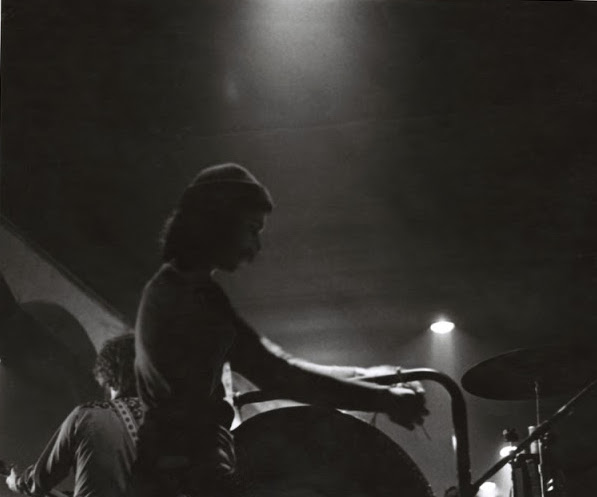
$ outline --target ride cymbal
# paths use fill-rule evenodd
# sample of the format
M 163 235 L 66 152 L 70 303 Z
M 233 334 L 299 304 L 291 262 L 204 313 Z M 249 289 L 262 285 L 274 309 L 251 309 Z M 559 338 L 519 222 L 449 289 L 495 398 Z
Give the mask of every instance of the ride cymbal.
M 597 353 L 594 347 L 576 345 L 572 346 L 545 346 L 529 349 L 517 349 L 486 360 L 474 366 L 463 375 L 461 382 L 463 388 L 468 392 L 479 397 L 496 400 L 526 400 L 535 398 L 537 384 L 539 396 L 543 398 L 565 394 L 578 390 L 597 377 Z

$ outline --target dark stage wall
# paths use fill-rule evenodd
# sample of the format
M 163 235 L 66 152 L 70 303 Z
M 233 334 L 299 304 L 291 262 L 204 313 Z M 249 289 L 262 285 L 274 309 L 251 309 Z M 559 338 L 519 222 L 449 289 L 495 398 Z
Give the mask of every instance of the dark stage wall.
M 597 98 L 596 33 L 597 5 L 581 2 L 382 2 L 345 0 L 143 1 L 70 2 L 37 0 L 3 1 L 2 76 L 2 214 L 132 322 L 141 287 L 158 263 L 157 233 L 184 186 L 199 168 L 218 161 L 239 161 L 271 187 L 277 206 L 266 231 L 264 252 L 253 266 L 223 280 L 238 306 L 257 327 L 295 353 L 322 362 L 396 363 L 441 367 L 457 377 L 476 361 L 510 348 L 538 343 L 593 340 L 596 319 L 596 143 L 594 136 Z M 490 407 L 471 398 L 480 412 L 494 412 L 482 426 L 488 434 L 478 448 L 477 470 L 490 461 L 513 406 Z M 460 338 L 433 351 L 425 331 L 431 319 L 443 311 L 457 321 Z M 447 470 L 433 481 L 441 489 L 452 467 L 446 421 L 437 426 Z

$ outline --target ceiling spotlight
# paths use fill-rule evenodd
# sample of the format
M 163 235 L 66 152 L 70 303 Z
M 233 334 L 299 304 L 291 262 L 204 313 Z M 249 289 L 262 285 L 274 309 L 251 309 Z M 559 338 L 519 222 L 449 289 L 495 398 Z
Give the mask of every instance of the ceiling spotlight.
M 455 326 L 453 322 L 447 320 L 441 319 L 431 324 L 430 329 L 435 333 L 440 334 L 444 334 L 449 333 L 454 330 Z

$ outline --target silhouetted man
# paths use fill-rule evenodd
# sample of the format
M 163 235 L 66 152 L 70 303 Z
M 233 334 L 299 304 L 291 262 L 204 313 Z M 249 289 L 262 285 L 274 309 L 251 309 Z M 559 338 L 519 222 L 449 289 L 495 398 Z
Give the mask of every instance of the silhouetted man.
M 128 334 L 108 340 L 99 352 L 94 369 L 96 380 L 108 393 L 110 401 L 92 402 L 78 406 L 68 415 L 54 435 L 35 464 L 19 474 L 13 469 L 6 482 L 11 490 L 29 495 L 43 496 L 66 478 L 72 469 L 75 476 L 74 497 L 120 497 L 125 495 L 128 487 L 131 469 L 136 453 L 137 430 L 142 418 L 142 409 L 136 394 L 134 371 L 134 335 Z
M 409 428 L 422 421 L 426 412 L 422 388 L 418 385 L 391 388 L 347 379 L 368 372 L 362 368 L 321 366 L 291 357 L 268 339 L 260 336 L 236 313 L 220 286 L 212 278 L 216 270 L 235 271 L 241 264 L 251 262 L 261 249 L 260 236 L 273 203 L 267 190 L 248 170 L 236 164 L 223 164 L 203 169 L 187 188 L 165 228 L 163 240 L 163 265 L 144 288 L 136 325 L 136 371 L 140 396 L 147 410 L 145 423 L 140 432 L 139 457 L 135 475 L 135 488 L 137 497 L 173 497 L 178 494 L 200 496 L 223 495 L 235 467 L 234 442 L 229 430 L 233 417 L 233 410 L 227 402 L 221 380 L 224 364 L 229 361 L 233 369 L 245 376 L 260 387 L 299 401 L 347 409 L 387 412 L 393 420 Z

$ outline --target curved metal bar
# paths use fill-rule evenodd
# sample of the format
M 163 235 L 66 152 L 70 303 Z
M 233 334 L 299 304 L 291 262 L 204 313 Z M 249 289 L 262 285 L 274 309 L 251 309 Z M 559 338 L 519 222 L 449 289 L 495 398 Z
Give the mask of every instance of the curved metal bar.
M 427 368 L 418 368 L 409 370 L 403 369 L 398 375 L 402 382 L 426 380 L 436 382 L 443 386 L 448 392 L 451 398 L 451 402 L 452 420 L 454 428 L 454 434 L 456 438 L 456 460 L 459 497 L 474 497 L 474 489 L 471 482 L 471 471 L 468 430 L 468 418 L 465 399 L 463 394 L 457 382 L 445 374 L 435 370 Z
M 459 497 L 473 497 L 477 490 L 472 484 L 468 430 L 468 416 L 464 396 L 457 382 L 444 373 L 428 368 L 417 368 L 415 369 L 398 369 L 396 374 L 376 377 L 364 378 L 362 380 L 387 385 L 411 381 L 433 381 L 442 385 L 448 392 L 451 398 L 452 418 L 456 440 L 456 460 Z

